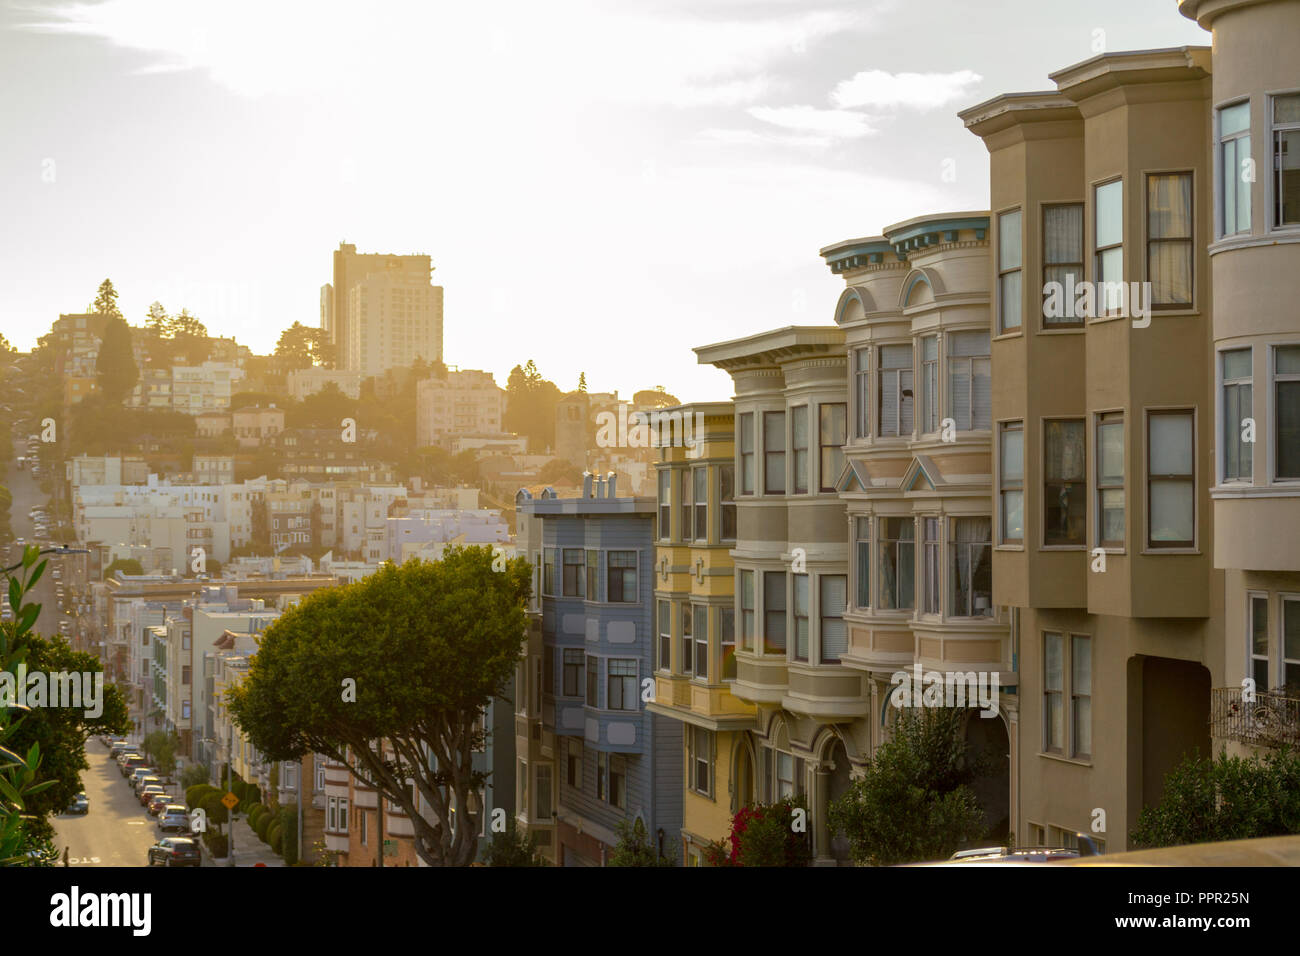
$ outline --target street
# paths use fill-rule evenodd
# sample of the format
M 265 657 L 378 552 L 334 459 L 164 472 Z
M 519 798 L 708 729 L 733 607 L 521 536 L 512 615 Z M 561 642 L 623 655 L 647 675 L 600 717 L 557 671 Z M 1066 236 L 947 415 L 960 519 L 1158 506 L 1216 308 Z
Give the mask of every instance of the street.
M 116 762 L 109 757 L 107 748 L 95 738 L 86 743 L 86 757 L 90 768 L 82 773 L 83 787 L 89 801 L 90 811 L 84 816 L 61 814 L 52 819 L 56 833 L 55 846 L 61 852 L 68 847 L 70 865 L 109 866 L 145 866 L 147 861 L 147 850 L 159 837 L 153 819 L 134 797 L 129 784 L 121 775 Z
M 34 524 L 28 512 L 33 508 L 46 505 L 48 499 L 33 476 L 29 467 L 19 470 L 15 464 L 8 470 L 7 486 L 12 496 L 11 525 L 15 538 L 23 538 L 29 543 L 42 543 L 46 548 L 52 544 L 37 541 Z M 66 559 L 50 555 L 45 558 L 49 563 L 45 572 L 27 601 L 41 604 L 41 612 L 33 628 L 35 632 L 45 635 L 57 634 L 60 621 L 70 618 L 58 607 L 54 569 L 62 567 Z M 14 441 L 14 456 L 27 455 L 25 438 Z M 9 551 L 9 564 L 17 563 L 21 558 L 21 549 L 15 544 Z M 65 573 L 64 581 L 69 581 Z

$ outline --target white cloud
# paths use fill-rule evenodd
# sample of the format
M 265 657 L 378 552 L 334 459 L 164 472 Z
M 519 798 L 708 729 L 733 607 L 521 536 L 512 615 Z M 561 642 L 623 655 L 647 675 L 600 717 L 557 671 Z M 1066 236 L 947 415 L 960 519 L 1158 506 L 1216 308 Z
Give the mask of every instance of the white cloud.
M 834 138 L 858 138 L 875 133 L 877 129 L 869 123 L 869 117 L 864 113 L 846 110 L 828 110 L 805 105 L 782 107 L 750 107 L 747 112 L 756 119 L 790 130 L 820 134 Z
M 831 94 L 832 101 L 843 110 L 857 107 L 933 109 L 970 97 L 971 88 L 982 81 L 982 76 L 970 70 L 964 70 L 948 73 L 903 73 L 893 74 L 880 70 L 871 70 L 858 73 L 850 79 L 841 81 Z

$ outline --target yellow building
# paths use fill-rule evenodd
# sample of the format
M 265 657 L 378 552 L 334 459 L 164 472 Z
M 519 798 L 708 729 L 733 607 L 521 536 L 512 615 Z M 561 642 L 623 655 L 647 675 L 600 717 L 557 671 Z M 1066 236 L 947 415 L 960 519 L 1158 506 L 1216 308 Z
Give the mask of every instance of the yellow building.
M 734 411 L 730 402 L 682 405 L 660 412 L 656 544 L 654 576 L 656 614 L 655 699 L 646 705 L 653 712 L 681 721 L 684 736 L 683 819 L 679 857 L 687 865 L 701 865 L 704 845 L 727 837 L 733 814 L 752 799 L 748 732 L 756 726 L 756 707 L 731 693 L 736 674 L 735 580 L 731 550 L 736 543 Z

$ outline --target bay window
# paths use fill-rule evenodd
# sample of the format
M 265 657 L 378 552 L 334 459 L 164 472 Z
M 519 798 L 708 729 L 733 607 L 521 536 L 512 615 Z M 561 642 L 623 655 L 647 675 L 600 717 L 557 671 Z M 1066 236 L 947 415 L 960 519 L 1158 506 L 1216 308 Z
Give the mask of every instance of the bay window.
M 793 467 L 793 494 L 806 494 L 808 490 L 808 462 L 809 458 L 808 405 L 802 405 L 791 408 Z
M 836 491 L 835 485 L 843 468 L 843 446 L 846 442 L 847 414 L 846 404 L 840 403 L 827 403 L 819 405 L 819 491 L 824 493 Z
M 1096 445 L 1097 449 L 1096 480 L 1097 544 L 1102 547 L 1121 548 L 1125 542 L 1124 429 L 1123 412 L 1107 412 L 1097 416 Z
M 871 608 L 870 587 L 871 555 L 871 517 L 854 517 L 855 543 L 855 575 L 856 579 L 855 598 L 855 607 L 861 609 Z
M 1248 172 L 1248 162 L 1251 158 L 1250 109 L 1249 101 L 1244 101 L 1218 110 L 1218 178 L 1217 189 L 1221 236 L 1251 232 L 1251 178 Z
M 982 516 L 954 517 L 951 522 L 949 550 L 950 614 L 955 617 L 990 617 L 994 614 L 992 603 L 991 518 Z
M 1100 284 L 1097 294 L 1096 314 L 1100 316 L 1119 314 L 1124 301 L 1123 271 L 1123 180 L 1115 180 L 1094 188 L 1094 280 Z
M 870 434 L 870 405 L 869 348 L 859 348 L 854 351 L 853 393 L 854 397 L 855 433 L 856 438 L 867 438 Z
M 1246 419 L 1252 416 L 1253 388 L 1252 349 L 1246 348 L 1221 352 L 1222 396 L 1222 480 L 1226 482 L 1239 481 L 1249 483 L 1253 476 L 1252 444 L 1242 439 Z
M 1191 411 L 1161 411 L 1148 412 L 1148 548 L 1192 548 L 1195 543 L 1194 417 Z
M 880 535 L 879 565 L 880 569 L 879 596 L 880 609 L 893 610 L 914 610 L 915 542 L 915 523 L 911 517 L 903 518 L 881 518 L 879 527 Z
M 1024 534 L 1023 484 L 1024 472 L 1023 463 L 1024 459 L 1023 422 L 1008 422 L 1001 425 L 999 447 L 999 481 L 1000 543 L 1019 544 L 1023 542 Z
M 998 332 L 1004 333 L 1020 329 L 1022 324 L 1022 234 L 1021 211 L 1018 209 L 998 215 Z
M 913 366 L 911 345 L 888 345 L 880 347 L 879 372 L 879 419 L 878 435 L 884 437 L 912 436 L 913 430 Z
M 933 434 L 939 430 L 938 362 L 938 336 L 931 335 L 921 338 L 922 398 L 922 434 Z
M 792 574 L 794 604 L 793 609 L 795 648 L 794 656 L 796 660 L 807 661 L 809 654 L 809 616 L 810 612 L 809 601 L 809 575 L 805 573 Z
M 785 459 L 785 412 L 763 412 L 764 469 L 764 494 L 786 494 Z
M 939 596 L 940 592 L 940 519 L 936 517 L 922 517 L 922 561 L 923 595 L 922 612 L 928 614 L 940 614 Z
M 1193 302 L 1193 212 L 1192 173 L 1173 173 L 1147 174 L 1147 276 L 1151 286 L 1151 305 L 1153 309 L 1186 308 Z
M 739 492 L 743 495 L 751 495 L 755 493 L 755 482 L 754 413 L 750 412 L 739 415 L 739 448 L 741 487 Z
M 1292 94 L 1273 96 L 1272 157 L 1274 174 L 1273 227 L 1300 225 L 1300 94 Z
M 988 334 L 983 332 L 954 332 L 948 338 L 948 400 L 949 414 L 958 430 L 988 430 L 991 425 L 991 373 L 990 340 Z
M 784 571 L 764 571 L 763 576 L 764 634 L 764 653 L 773 654 L 784 654 L 786 650 L 786 616 L 787 612 L 786 575 Z
M 1076 315 L 1069 300 L 1071 288 L 1084 280 L 1084 208 L 1082 203 L 1046 204 L 1042 209 L 1043 231 L 1043 256 L 1044 306 L 1049 299 L 1048 284 L 1053 283 L 1060 285 L 1062 309 L 1060 315 L 1051 315 L 1046 307 L 1043 311 L 1043 328 L 1080 327 L 1085 316 Z
M 823 664 L 840 663 L 840 656 L 848 652 L 847 629 L 843 617 L 847 604 L 847 577 L 843 575 L 821 575 L 819 579 L 820 659 Z
M 1287 345 L 1274 348 L 1274 383 L 1275 419 L 1273 431 L 1275 462 L 1275 477 L 1283 480 L 1300 479 L 1300 345 Z
M 694 665 L 694 677 L 703 680 L 707 680 L 709 676 L 709 640 L 708 607 L 704 605 L 693 605 L 693 612 L 694 622 L 693 633 L 695 644 L 693 661 Z
M 1085 472 L 1085 433 L 1083 420 L 1048 420 L 1044 422 L 1044 459 L 1043 464 L 1044 530 L 1043 541 L 1046 546 L 1081 546 L 1085 544 L 1086 485 Z

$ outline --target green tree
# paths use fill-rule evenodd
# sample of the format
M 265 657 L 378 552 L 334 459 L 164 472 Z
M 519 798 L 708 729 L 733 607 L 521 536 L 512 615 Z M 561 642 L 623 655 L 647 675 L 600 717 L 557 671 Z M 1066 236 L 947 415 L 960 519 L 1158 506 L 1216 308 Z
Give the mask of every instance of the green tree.
M 1225 749 L 1214 759 L 1189 755 L 1165 777 L 1163 794 L 1159 803 L 1142 808 L 1130 839 L 1136 848 L 1152 848 L 1300 833 L 1300 753 L 1286 746 L 1246 757 L 1228 756 Z
M 86 713 L 94 709 L 90 700 L 82 700 L 80 707 L 56 706 L 34 707 L 23 720 L 10 745 L 20 751 L 36 743 L 45 757 L 41 770 L 42 779 L 54 781 L 54 785 L 28 803 L 27 811 L 34 816 L 38 834 L 53 836 L 48 817 L 63 811 L 82 788 L 79 775 L 90 768 L 85 756 L 85 742 L 92 734 L 126 734 L 130 729 L 126 701 L 115 684 L 103 683 L 100 713 L 92 717 Z M 102 664 L 95 655 L 75 650 L 60 636 L 48 638 L 29 633 L 24 639 L 28 675 L 39 671 L 48 674 L 102 674 Z
M 984 756 L 968 753 L 963 732 L 968 712 L 961 708 L 924 707 L 899 709 L 892 735 L 878 748 L 863 777 L 853 782 L 841 799 L 829 805 L 828 822 L 832 833 L 841 832 L 847 837 L 856 863 L 881 866 L 946 858 L 965 844 L 983 837 L 987 827 L 972 785 L 986 767 Z
M 450 548 L 441 561 L 389 564 L 357 583 L 315 592 L 284 613 L 266 632 L 242 684 L 231 692 L 231 711 L 252 744 L 272 761 L 296 759 L 311 751 L 344 762 L 359 781 L 377 790 L 405 811 L 413 826 L 416 851 L 428 865 L 466 865 L 476 857 L 477 833 L 472 827 L 450 827 L 452 806 L 466 807 L 486 776 L 474 768 L 474 751 L 485 735 L 474 727 L 482 710 L 495 698 L 503 698 L 511 682 L 525 635 L 530 566 L 523 557 L 510 561 L 502 572 L 495 571 L 491 547 Z M 416 794 L 427 802 L 432 819 L 418 811 Z
M 607 865 L 617 867 L 676 867 L 676 859 L 671 846 L 665 847 L 665 854 L 661 856 L 655 846 L 651 844 L 645 825 L 641 818 L 637 817 L 634 821 L 621 820 L 617 827 L 618 841 L 608 860 Z
M 131 558 L 120 558 L 113 561 L 108 567 L 104 569 L 103 578 L 105 581 L 113 579 L 117 571 L 121 570 L 124 574 L 135 575 L 140 575 L 144 573 L 141 563 L 137 559 Z
M 295 369 L 309 368 L 313 365 L 312 345 L 313 341 L 312 329 L 296 321 L 290 327 L 282 332 L 273 353 L 282 360 L 288 368 Z
M 145 321 L 145 328 L 159 338 L 166 338 L 171 334 L 170 319 L 163 306 L 160 302 L 156 301 L 149 306 Z
M 97 379 L 101 396 L 108 403 L 119 405 L 128 398 L 139 380 L 139 372 L 135 359 L 130 328 L 121 316 L 109 319 L 105 325 L 96 362 Z
M 506 389 L 506 407 L 503 423 L 506 430 L 529 438 L 529 452 L 538 453 L 554 446 L 556 410 L 562 395 L 556 384 L 543 378 L 532 359 L 523 366 L 515 366 L 509 374 Z
M 106 278 L 99 287 L 96 298 L 90 308 L 93 314 L 107 315 L 121 318 L 122 314 L 117 304 L 118 294 L 110 279 Z
M 745 807 L 734 815 L 727 841 L 711 843 L 704 854 L 710 866 L 780 867 L 807 867 L 812 860 L 807 830 L 809 819 L 807 807 L 802 798 L 787 798 L 778 802 Z
M 638 408 L 653 408 L 670 407 L 682 404 L 676 396 L 666 392 L 663 386 L 659 386 L 651 390 L 640 390 L 634 393 L 631 404 Z
M 513 817 L 507 820 L 505 831 L 494 832 L 484 856 L 484 863 L 490 867 L 543 867 L 548 865 L 537 849 L 535 836 L 531 833 L 521 834 Z
M 582 393 L 586 393 L 588 389 L 585 374 L 585 372 L 580 372 L 577 390 Z

